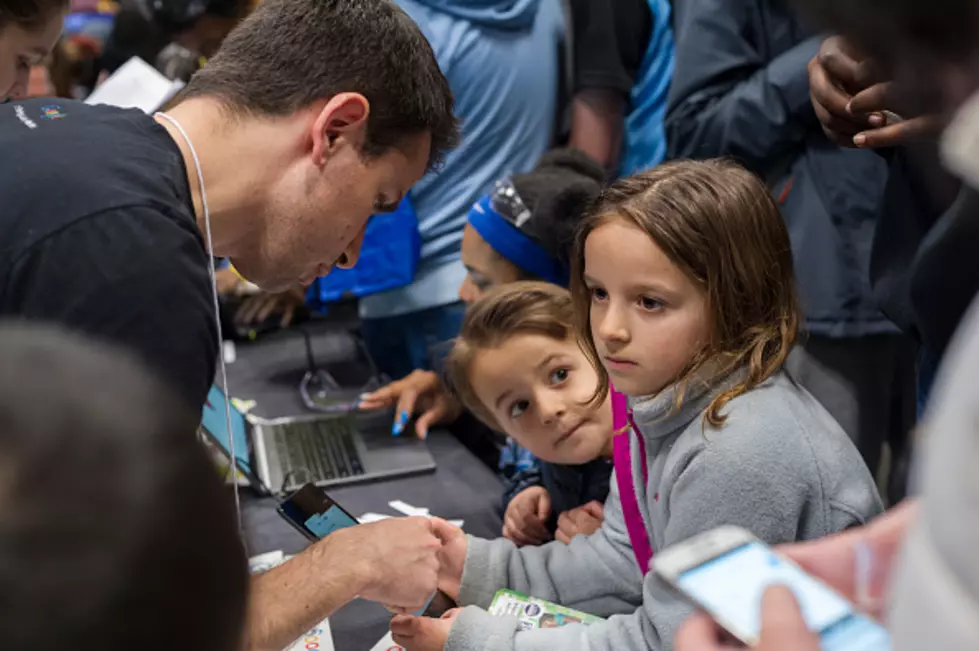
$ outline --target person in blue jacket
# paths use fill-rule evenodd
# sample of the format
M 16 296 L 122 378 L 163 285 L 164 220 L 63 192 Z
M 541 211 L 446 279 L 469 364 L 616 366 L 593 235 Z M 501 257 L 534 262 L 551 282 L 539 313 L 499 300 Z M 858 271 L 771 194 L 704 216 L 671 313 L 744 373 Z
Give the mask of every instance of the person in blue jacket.
M 815 396 L 851 436 L 872 472 L 878 471 L 884 441 L 901 448 L 915 419 L 914 346 L 880 310 L 870 286 L 871 249 L 887 176 L 886 163 L 870 151 L 838 149 L 823 133 L 810 100 L 808 66 L 817 53 L 823 37 L 807 29 L 787 2 L 752 0 L 683 0 L 675 3 L 674 23 L 677 39 L 676 65 L 666 122 L 669 159 L 731 157 L 764 179 L 777 200 L 789 231 L 807 334 L 786 366 L 795 378 Z
M 559 45 L 564 37 L 564 21 L 559 0 L 396 0 L 427 36 L 455 95 L 455 112 L 461 123 L 462 145 L 447 155 L 440 170 L 427 175 L 411 189 L 411 200 L 417 216 L 421 238 L 421 256 L 412 284 L 360 299 L 361 333 L 380 371 L 393 378 L 403 378 L 415 369 L 431 369 L 432 347 L 457 335 L 464 309 L 457 292 L 467 273 L 459 255 L 468 208 L 498 180 L 512 173 L 528 172 L 549 147 L 554 138 L 557 109 L 558 80 L 561 68 Z

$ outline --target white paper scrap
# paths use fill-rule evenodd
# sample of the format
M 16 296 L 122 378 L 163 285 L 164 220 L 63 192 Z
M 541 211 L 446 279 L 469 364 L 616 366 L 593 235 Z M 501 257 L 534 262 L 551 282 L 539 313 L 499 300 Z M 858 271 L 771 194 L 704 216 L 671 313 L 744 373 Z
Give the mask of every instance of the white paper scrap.
M 285 556 L 283 551 L 279 550 L 255 556 L 249 559 L 249 568 L 251 573 L 260 573 L 268 570 L 284 562 Z
M 430 514 L 429 509 L 423 508 L 415 507 L 400 500 L 396 500 L 389 502 L 389 506 L 393 509 L 409 517 L 420 516 L 429 516 Z
M 454 526 L 461 529 L 464 527 L 464 520 L 450 520 L 449 523 Z
M 149 114 L 160 108 L 184 86 L 183 82 L 169 79 L 139 57 L 133 57 L 120 67 L 91 93 L 84 102 L 91 105 L 104 104 L 124 108 L 137 108 Z
M 392 518 L 393 516 L 375 513 L 365 513 L 357 519 L 361 524 L 365 524 L 379 521 Z
M 222 342 L 222 348 L 224 360 L 226 364 L 231 364 L 235 363 L 237 358 L 236 349 L 236 343 L 232 340 L 226 340 Z
M 393 640 L 393 636 L 391 632 L 388 632 L 370 651 L 405 651 L 404 648 L 396 644 Z

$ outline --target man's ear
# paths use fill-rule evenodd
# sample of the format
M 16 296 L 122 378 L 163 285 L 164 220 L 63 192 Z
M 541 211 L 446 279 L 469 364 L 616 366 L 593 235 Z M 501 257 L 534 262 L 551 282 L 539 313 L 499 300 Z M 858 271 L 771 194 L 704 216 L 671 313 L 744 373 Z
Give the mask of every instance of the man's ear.
M 311 137 L 313 147 L 312 151 L 313 159 L 317 165 L 322 165 L 343 146 L 354 146 L 358 151 L 363 147 L 367 133 L 367 126 L 370 109 L 368 100 L 360 93 L 341 93 L 331 98 L 323 107 L 314 120 Z

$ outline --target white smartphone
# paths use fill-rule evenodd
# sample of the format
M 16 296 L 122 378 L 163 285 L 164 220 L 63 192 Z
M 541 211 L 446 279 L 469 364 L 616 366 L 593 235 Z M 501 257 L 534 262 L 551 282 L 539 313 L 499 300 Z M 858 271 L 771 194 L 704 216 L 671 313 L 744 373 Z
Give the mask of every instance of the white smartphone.
M 717 623 L 748 646 L 757 645 L 761 627 L 761 600 L 766 587 L 775 584 L 784 584 L 792 590 L 799 602 L 808 627 L 820 635 L 822 651 L 888 651 L 891 647 L 889 634 L 882 626 L 870 618 L 857 612 L 848 600 L 774 551 L 746 530 L 731 526 L 725 526 L 699 535 L 656 554 L 654 558 L 654 571 L 684 597 L 713 617 Z

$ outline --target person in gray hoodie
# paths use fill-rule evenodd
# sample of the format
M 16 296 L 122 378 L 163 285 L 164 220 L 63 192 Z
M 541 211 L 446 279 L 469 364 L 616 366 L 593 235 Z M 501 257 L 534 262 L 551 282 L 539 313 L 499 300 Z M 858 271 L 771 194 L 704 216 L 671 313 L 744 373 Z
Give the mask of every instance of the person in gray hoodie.
M 628 428 L 614 440 L 615 477 L 601 530 L 588 537 L 576 537 L 570 544 L 518 549 L 511 542 L 473 539 L 443 523 L 436 524 L 442 542 L 439 588 L 464 607 L 439 620 L 399 616 L 391 622 L 396 641 L 409 650 L 488 651 L 571 649 L 671 649 L 675 630 L 691 610 L 647 572 L 654 552 L 723 524 L 741 525 L 769 544 L 812 539 L 868 522 L 883 509 L 874 483 L 852 442 L 824 408 L 781 369 L 796 340 L 799 318 L 788 235 L 775 204 L 761 180 L 729 162 L 685 162 L 669 164 L 614 184 L 580 230 L 572 277 L 576 323 L 586 351 L 600 373 L 596 399 L 604 398 L 614 381 L 613 403 L 629 401 Z M 502 587 L 610 618 L 602 623 L 522 632 L 515 618 L 494 618 L 483 610 Z M 512 407 L 504 395 L 493 402 L 495 419 L 534 417 L 533 406 Z M 575 435 L 575 424 L 558 413 L 571 443 Z

